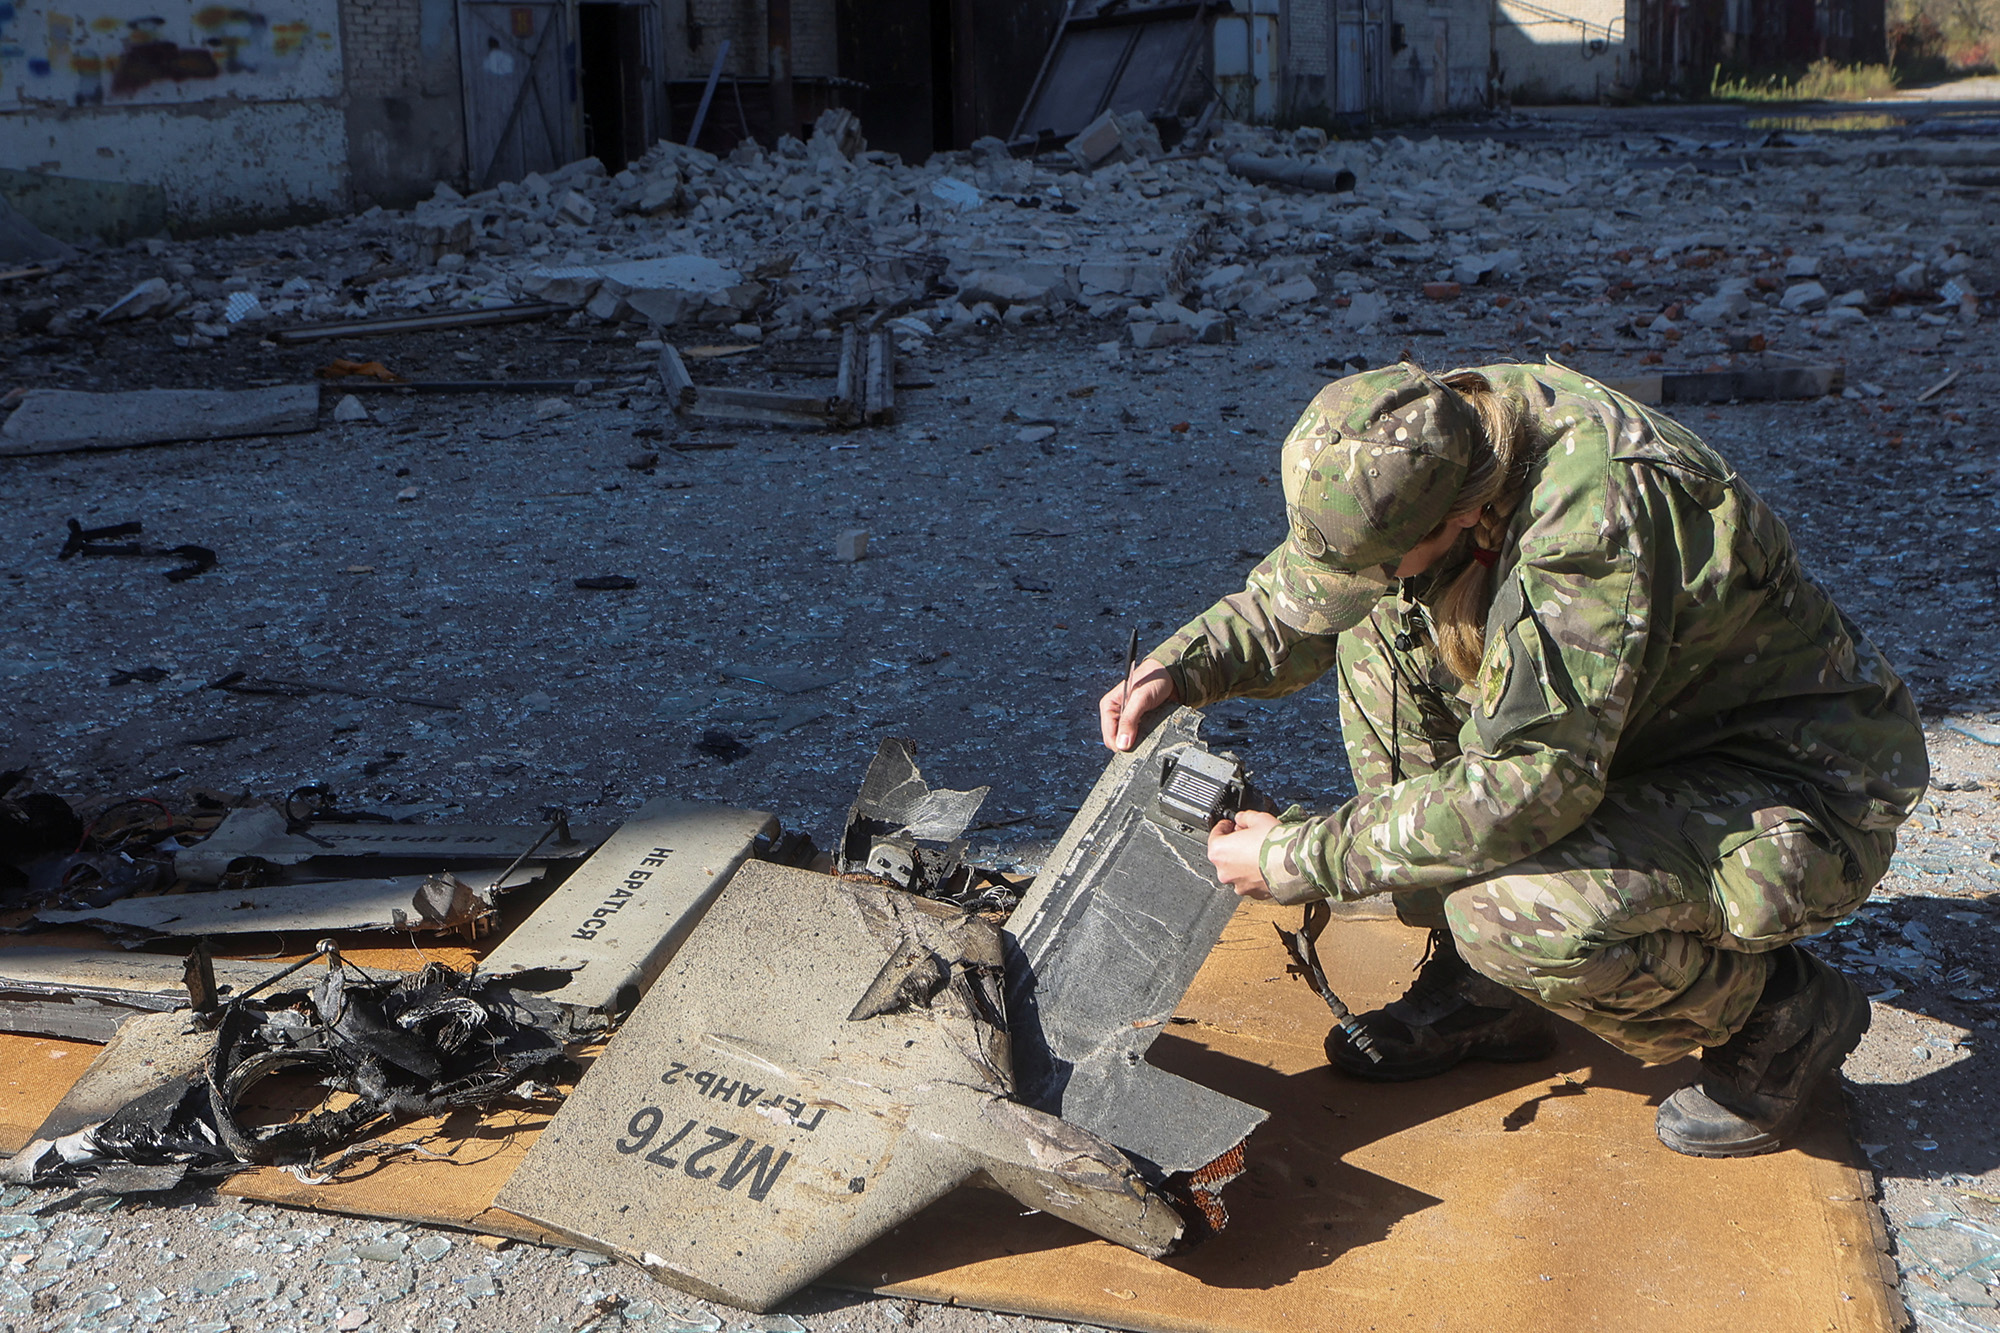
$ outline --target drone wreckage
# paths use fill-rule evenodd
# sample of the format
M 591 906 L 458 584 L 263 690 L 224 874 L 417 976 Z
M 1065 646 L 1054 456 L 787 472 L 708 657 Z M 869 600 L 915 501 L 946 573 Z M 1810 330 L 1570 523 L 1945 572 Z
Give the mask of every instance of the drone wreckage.
M 318 1182 L 355 1158 L 414 1149 L 370 1138 L 406 1122 L 515 1100 L 557 1108 L 494 1202 L 547 1231 L 633 1262 L 678 1288 L 754 1310 L 766 1310 L 960 1184 L 979 1182 L 1154 1258 L 1223 1228 L 1222 1187 L 1244 1169 L 1244 1143 L 1266 1113 L 1145 1061 L 1236 907 L 1205 863 L 1206 830 L 1248 798 L 1241 765 L 1198 740 L 1199 714 L 1182 708 L 1158 720 L 1135 750 L 1114 757 L 1024 897 L 1001 875 L 967 862 L 964 834 L 986 792 L 929 788 L 904 740 L 881 744 L 831 857 L 761 813 L 656 800 L 615 831 L 482 831 L 311 823 L 245 810 L 176 855 L 213 881 L 255 864 L 260 852 L 325 852 L 378 869 L 427 848 L 513 858 L 507 870 L 446 874 L 457 918 L 425 911 L 419 887 L 408 919 L 471 930 L 534 852 L 581 863 L 469 973 L 433 963 L 414 974 L 372 977 L 324 939 L 310 957 L 268 977 L 195 949 L 175 992 L 154 975 L 122 980 L 78 950 L 0 949 L 0 1026 L 48 1032 L 68 1003 L 120 1015 L 118 1035 L 0 1179 L 102 1194 L 138 1193 L 268 1164 Z M 252 1094 L 280 1075 L 312 1084 L 312 1106 L 275 1111 Z M 151 919 L 153 936 L 201 933 L 199 911 L 184 931 Z M 572 1052 L 602 1042 L 594 1061 Z

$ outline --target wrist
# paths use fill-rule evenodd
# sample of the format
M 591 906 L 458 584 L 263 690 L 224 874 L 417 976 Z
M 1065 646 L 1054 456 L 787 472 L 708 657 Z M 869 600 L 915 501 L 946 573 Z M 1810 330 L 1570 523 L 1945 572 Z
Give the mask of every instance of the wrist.
M 1304 846 L 1310 826 L 1307 822 L 1285 822 L 1272 827 L 1263 840 L 1258 853 L 1259 868 L 1272 898 L 1281 904 L 1295 905 L 1331 896 L 1329 892 L 1315 881 L 1305 868 Z
M 1163 659 L 1157 656 L 1149 656 L 1145 661 L 1161 669 L 1172 691 L 1172 702 L 1193 708 L 1198 708 L 1210 701 L 1204 698 L 1197 679 L 1182 661 Z

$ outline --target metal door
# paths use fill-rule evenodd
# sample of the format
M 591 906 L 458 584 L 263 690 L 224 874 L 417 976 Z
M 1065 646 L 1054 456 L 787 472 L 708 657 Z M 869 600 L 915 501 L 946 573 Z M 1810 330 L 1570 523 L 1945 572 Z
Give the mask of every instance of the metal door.
M 1213 61 L 1216 82 L 1227 114 L 1240 121 L 1269 123 L 1277 110 L 1277 83 L 1278 15 L 1255 12 L 1223 15 L 1215 23 Z
M 1441 114 L 1450 111 L 1449 20 L 1444 18 L 1435 18 L 1433 24 L 1433 112 Z
M 1385 110 L 1387 77 L 1386 62 L 1384 54 L 1385 22 L 1371 19 L 1363 27 L 1363 52 L 1364 82 L 1370 114 L 1380 114 Z
M 1014 125 L 1013 138 L 1029 135 L 1071 136 L 1079 132 L 1104 111 L 1139 112 L 1154 120 L 1177 114 L 1190 79 L 1201 66 L 1212 30 L 1228 0 L 1203 0 L 1193 4 L 1126 11 L 1107 3 L 1107 12 L 1084 19 L 1066 16 Z M 970 0 L 954 0 L 953 14 Z
M 1253 14 L 1252 72 L 1255 81 L 1254 114 L 1259 123 L 1267 123 L 1275 117 L 1278 107 L 1278 72 L 1279 20 L 1276 14 Z
M 1341 114 L 1358 115 L 1370 110 L 1363 52 L 1363 23 L 1359 15 L 1342 15 L 1337 20 L 1335 34 L 1335 72 L 1334 109 Z
M 581 155 L 574 48 L 566 0 L 462 0 L 459 25 L 465 103 L 469 177 L 475 190 L 553 169 Z

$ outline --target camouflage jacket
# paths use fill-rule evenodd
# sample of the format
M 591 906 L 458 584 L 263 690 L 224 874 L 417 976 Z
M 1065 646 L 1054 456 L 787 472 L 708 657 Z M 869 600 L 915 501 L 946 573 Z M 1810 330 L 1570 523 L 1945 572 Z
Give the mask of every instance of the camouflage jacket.
M 1478 676 L 1446 701 L 1459 723 L 1459 756 L 1430 773 L 1362 793 L 1333 812 L 1275 828 L 1263 846 L 1264 876 L 1282 902 L 1460 885 L 1540 851 L 1585 823 L 1611 780 L 1705 757 L 1746 766 L 1787 784 L 1864 860 L 1857 871 L 1879 879 L 1890 840 L 1876 836 L 1905 820 L 1929 780 L 1924 742 L 1911 697 L 1882 656 L 1803 572 L 1786 528 L 1729 465 L 1685 427 L 1559 365 L 1483 367 L 1497 389 L 1522 396 L 1546 444 L 1493 572 L 1485 654 Z M 1269 558 L 1250 573 L 1245 591 L 1226 597 L 1154 651 L 1191 707 L 1237 696 L 1278 697 L 1309 685 L 1334 664 L 1334 637 L 1302 634 L 1276 617 Z M 1453 570 L 1430 582 L 1440 592 Z

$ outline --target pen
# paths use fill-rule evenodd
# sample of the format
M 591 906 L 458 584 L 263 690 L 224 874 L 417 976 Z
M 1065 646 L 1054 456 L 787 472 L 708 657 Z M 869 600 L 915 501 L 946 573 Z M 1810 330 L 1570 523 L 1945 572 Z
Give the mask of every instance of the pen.
M 1129 700 L 1131 680 L 1136 661 L 1138 642 L 1138 629 L 1136 625 L 1131 631 L 1126 656 L 1124 682 L 1120 706 L 1120 720 L 1122 726 L 1126 705 Z

